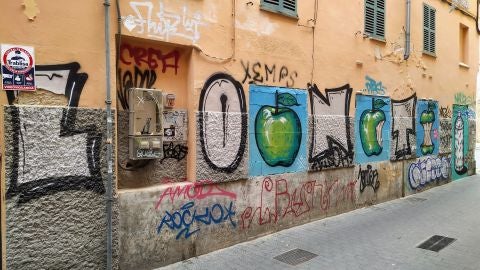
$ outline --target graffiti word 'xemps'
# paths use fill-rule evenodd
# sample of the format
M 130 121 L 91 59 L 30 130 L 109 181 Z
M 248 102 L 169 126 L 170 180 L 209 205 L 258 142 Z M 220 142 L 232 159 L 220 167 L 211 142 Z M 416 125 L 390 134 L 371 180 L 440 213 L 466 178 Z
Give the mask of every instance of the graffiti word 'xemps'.
M 231 225 L 235 228 L 236 224 L 232 219 L 235 215 L 233 202 L 230 202 L 228 206 L 223 206 L 219 204 L 215 204 L 210 207 L 206 207 L 202 209 L 202 207 L 196 208 L 193 201 L 185 204 L 177 211 L 171 211 L 173 212 L 166 211 L 159 226 L 157 228 L 157 233 L 160 234 L 164 225 L 165 225 L 172 230 L 178 231 L 176 238 L 177 240 L 183 236 L 187 239 L 192 235 L 196 233 L 201 229 L 198 226 L 201 222 L 205 225 L 218 224 L 229 220 Z M 197 226 L 192 227 L 195 222 Z
M 241 63 L 244 70 L 244 77 L 242 83 L 248 82 L 249 83 L 254 83 L 261 84 L 269 82 L 270 83 L 276 83 L 283 84 L 287 87 L 293 87 L 295 83 L 295 80 L 299 74 L 295 71 L 290 71 L 287 67 L 283 65 L 277 69 L 276 64 L 270 65 L 264 63 L 256 62 L 252 64 L 248 61 L 245 62 L 241 59 Z

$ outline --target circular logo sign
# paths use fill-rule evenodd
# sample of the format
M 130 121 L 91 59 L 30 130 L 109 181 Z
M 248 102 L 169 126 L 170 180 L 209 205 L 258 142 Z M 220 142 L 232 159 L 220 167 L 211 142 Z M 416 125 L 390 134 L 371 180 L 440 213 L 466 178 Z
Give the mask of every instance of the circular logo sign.
M 33 66 L 33 58 L 29 52 L 22 48 L 16 47 L 7 50 L 4 54 L 2 59 L 5 66 L 8 70 L 16 74 L 24 74 L 30 71 Z

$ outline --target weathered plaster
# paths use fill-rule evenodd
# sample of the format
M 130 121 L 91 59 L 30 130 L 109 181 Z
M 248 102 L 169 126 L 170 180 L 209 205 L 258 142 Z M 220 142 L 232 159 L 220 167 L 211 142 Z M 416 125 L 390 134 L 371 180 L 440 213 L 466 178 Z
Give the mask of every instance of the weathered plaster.
M 6 231 L 7 249 L 6 264 L 8 269 L 37 269 L 41 267 L 47 269 L 103 269 L 106 265 L 106 203 L 105 191 L 107 168 L 107 162 L 105 158 L 105 133 L 106 125 L 105 112 L 101 110 L 51 107 L 11 106 L 5 108 L 5 123 L 6 160 L 5 164 L 6 180 Z M 114 267 L 117 267 L 118 253 L 117 236 L 118 210 L 115 198 L 113 204 Z

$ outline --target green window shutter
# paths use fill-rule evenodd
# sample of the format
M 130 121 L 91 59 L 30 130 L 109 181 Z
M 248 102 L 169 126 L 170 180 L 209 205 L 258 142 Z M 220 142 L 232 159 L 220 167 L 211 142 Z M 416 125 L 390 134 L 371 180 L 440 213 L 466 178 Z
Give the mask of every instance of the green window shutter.
M 423 9 L 423 51 L 431 54 L 435 54 L 436 52 L 436 43 L 435 39 L 436 33 L 436 10 L 428 5 L 424 4 Z
M 261 7 L 262 9 L 274 12 L 283 14 L 288 16 L 297 18 L 297 5 L 296 0 L 262 0 L 261 3 Z
M 385 37 L 385 0 L 365 0 L 365 33 L 373 37 L 384 39 Z

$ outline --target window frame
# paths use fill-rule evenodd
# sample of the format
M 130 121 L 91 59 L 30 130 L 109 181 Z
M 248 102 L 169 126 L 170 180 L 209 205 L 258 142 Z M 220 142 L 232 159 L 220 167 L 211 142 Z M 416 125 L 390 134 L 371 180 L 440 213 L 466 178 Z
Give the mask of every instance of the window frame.
M 460 22 L 459 27 L 459 62 L 460 66 L 464 67 L 468 67 L 469 65 L 469 41 L 470 37 L 469 30 L 470 30 L 468 26 Z
M 367 1 L 369 0 L 364 0 L 364 32 L 367 37 L 373 39 L 384 42 L 386 42 L 386 17 L 387 19 L 386 13 L 387 1 L 385 0 L 374 0 L 373 9 L 374 14 L 373 15 L 373 33 L 368 33 L 367 30 Z M 379 35 L 376 34 L 377 30 L 377 23 L 376 23 L 378 18 L 377 15 L 377 10 L 383 10 L 383 36 Z M 378 1 L 383 1 L 384 7 L 385 8 L 381 9 L 377 6 Z
M 435 57 L 437 57 L 436 52 L 437 52 L 436 41 L 436 33 L 437 25 L 436 18 L 437 10 L 433 6 L 426 4 L 428 3 L 423 2 L 422 9 L 423 16 L 422 26 L 423 42 L 422 53 L 428 55 Z M 429 12 L 428 13 L 428 17 L 429 15 L 428 21 L 432 20 L 431 19 L 430 16 L 432 9 L 434 12 L 434 20 L 435 28 L 432 30 L 429 25 L 429 27 L 425 27 L 425 8 L 427 8 Z M 433 45 L 430 44 L 430 34 L 433 33 L 434 40 L 434 48 L 433 52 L 429 50 L 431 49 L 429 48 Z M 427 47 L 425 43 L 426 40 L 425 37 L 426 30 L 428 33 L 428 45 Z M 426 46 L 428 50 L 424 50 Z
M 283 2 L 286 0 L 275 0 L 278 1 L 278 5 L 276 5 L 272 3 L 265 2 L 265 0 L 261 0 L 260 7 L 260 9 L 271 12 L 283 15 L 287 17 L 298 19 L 298 1 L 296 0 L 290 0 L 295 2 L 295 11 L 290 10 L 285 8 L 284 7 Z

